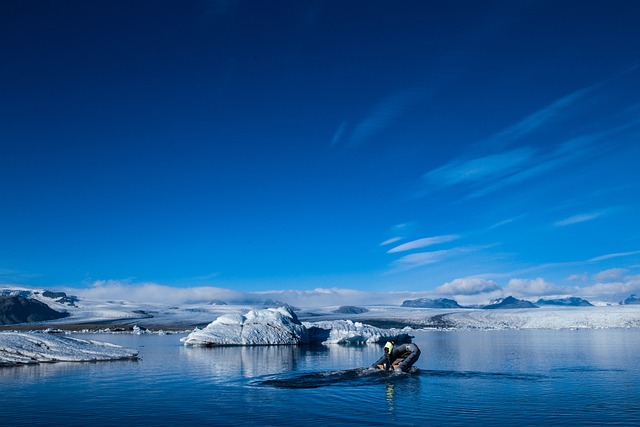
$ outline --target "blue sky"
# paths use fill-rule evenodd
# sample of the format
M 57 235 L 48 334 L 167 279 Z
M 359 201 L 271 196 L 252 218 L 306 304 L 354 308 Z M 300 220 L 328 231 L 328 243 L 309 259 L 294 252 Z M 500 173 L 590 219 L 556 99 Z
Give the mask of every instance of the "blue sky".
M 243 292 L 338 290 L 456 296 L 463 299 L 513 293 L 521 296 L 570 294 L 619 298 L 640 290 L 640 42 L 640 6 L 632 2 L 535 1 L 505 2 L 186 1 L 15 1 L 0 3 L 0 264 L 0 283 L 30 286 L 78 288 L 156 286 L 172 288 L 212 287 Z

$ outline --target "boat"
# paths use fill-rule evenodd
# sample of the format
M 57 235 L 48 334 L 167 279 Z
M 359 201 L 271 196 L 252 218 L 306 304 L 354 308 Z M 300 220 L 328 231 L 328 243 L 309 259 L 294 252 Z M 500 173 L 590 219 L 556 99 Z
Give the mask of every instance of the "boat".
M 413 343 L 406 343 L 393 348 L 391 355 L 392 364 L 389 370 L 407 372 L 419 358 L 421 352 L 417 345 Z M 372 365 L 372 367 L 385 370 L 386 356 L 383 355 L 379 360 Z

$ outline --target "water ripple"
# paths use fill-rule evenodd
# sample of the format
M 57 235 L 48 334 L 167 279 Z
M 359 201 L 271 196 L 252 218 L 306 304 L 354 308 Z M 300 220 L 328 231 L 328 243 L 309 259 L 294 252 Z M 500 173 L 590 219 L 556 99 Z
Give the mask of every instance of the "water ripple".
M 373 368 L 358 368 L 354 369 L 317 372 L 299 372 L 274 376 L 270 376 L 252 381 L 249 385 L 283 388 L 316 388 L 330 386 L 363 386 L 388 382 L 407 378 L 412 374 L 398 371 L 394 371 L 388 372 Z

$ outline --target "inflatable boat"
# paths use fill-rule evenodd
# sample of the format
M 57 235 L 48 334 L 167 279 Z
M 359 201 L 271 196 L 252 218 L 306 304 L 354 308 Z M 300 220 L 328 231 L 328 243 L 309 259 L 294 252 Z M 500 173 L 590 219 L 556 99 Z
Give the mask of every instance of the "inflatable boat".
M 407 372 L 419 358 L 421 352 L 417 345 L 412 343 L 403 344 L 393 348 L 391 355 L 392 365 L 388 370 L 397 370 Z M 385 370 L 386 357 L 383 355 L 379 360 L 372 365 L 372 367 Z

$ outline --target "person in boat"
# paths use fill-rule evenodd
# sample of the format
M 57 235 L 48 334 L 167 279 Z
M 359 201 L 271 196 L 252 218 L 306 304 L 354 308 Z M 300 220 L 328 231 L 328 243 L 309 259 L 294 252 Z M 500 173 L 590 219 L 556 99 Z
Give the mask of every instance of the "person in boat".
M 384 351 L 385 359 L 384 368 L 385 370 L 389 370 L 391 368 L 392 364 L 392 353 L 394 348 L 395 342 L 394 340 L 389 340 L 385 345 L 383 351 Z

